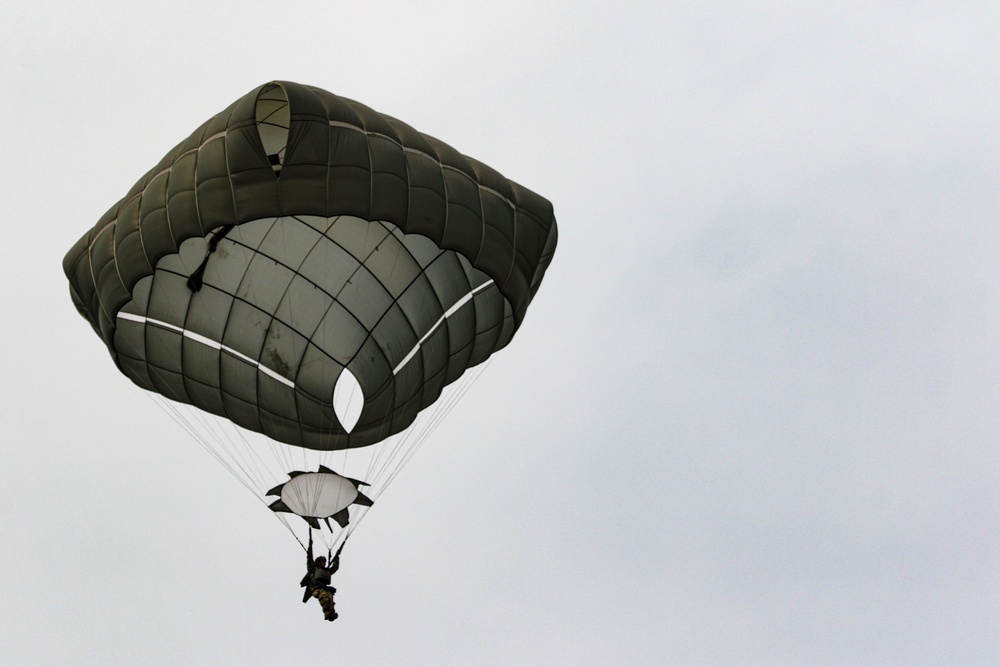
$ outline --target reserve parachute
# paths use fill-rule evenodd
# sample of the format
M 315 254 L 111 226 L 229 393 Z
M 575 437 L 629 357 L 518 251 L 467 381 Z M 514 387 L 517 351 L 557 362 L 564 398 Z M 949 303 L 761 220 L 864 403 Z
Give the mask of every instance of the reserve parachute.
M 133 383 L 164 398 L 163 406 L 281 518 L 301 516 L 301 525 L 328 530 L 331 543 L 345 536 L 462 391 L 461 383 L 514 337 L 556 249 L 557 229 L 550 202 L 481 163 L 395 119 L 318 88 L 281 81 L 256 88 L 199 127 L 148 172 L 73 247 L 63 261 L 74 305 L 105 343 L 116 365 Z M 223 430 L 228 421 L 243 429 Z

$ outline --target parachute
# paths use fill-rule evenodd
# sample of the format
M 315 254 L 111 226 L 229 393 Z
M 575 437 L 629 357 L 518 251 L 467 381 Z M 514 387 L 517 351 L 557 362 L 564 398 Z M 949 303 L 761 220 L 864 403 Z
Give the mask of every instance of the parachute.
M 280 517 L 301 516 L 303 525 L 328 528 L 334 542 L 368 508 L 413 450 L 399 443 L 421 418 L 465 374 L 508 344 L 520 326 L 552 258 L 558 237 L 551 203 L 481 163 L 395 119 L 315 87 L 277 80 L 255 89 L 203 124 L 152 168 L 70 250 L 63 263 L 74 305 L 104 342 L 119 370 L 138 386 L 169 400 L 162 404 L 204 442 L 214 439 L 213 453 Z M 218 427 L 205 413 L 237 425 L 237 435 L 213 435 Z M 277 462 L 276 473 L 262 470 L 267 450 Z M 177 404 L 194 405 L 193 417 L 180 417 Z M 358 456 L 365 460 L 358 474 L 351 465 Z

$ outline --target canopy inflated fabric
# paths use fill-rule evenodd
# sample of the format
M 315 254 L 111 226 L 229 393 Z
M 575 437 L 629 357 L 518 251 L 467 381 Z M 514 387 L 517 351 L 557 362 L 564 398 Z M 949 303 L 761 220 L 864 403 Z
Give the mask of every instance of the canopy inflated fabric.
M 508 343 L 520 325 L 552 257 L 558 236 L 550 202 L 441 142 L 358 103 L 310 86 L 274 81 L 255 89 L 203 124 L 161 160 L 76 243 L 63 262 L 74 304 L 105 342 L 119 369 L 139 386 L 198 407 L 285 443 L 326 450 L 368 445 L 400 431 L 439 396 L 443 387 Z

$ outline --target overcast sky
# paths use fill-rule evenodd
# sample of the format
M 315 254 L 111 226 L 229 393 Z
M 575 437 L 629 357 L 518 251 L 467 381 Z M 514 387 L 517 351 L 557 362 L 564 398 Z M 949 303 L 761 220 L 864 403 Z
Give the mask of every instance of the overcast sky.
M 0 487 L 0 665 L 1000 665 L 1000 12 L 995 2 L 267 2 L 77 3 L 37 0 L 0 7 L 0 116 L 5 132 L 0 199 L 4 227 Z M 522 328 L 385 494 L 350 541 L 337 576 L 339 621 L 325 624 L 316 603 L 300 604 L 302 553 L 282 525 L 115 367 L 104 347 L 72 306 L 60 262 L 73 243 L 166 152 L 230 102 L 271 79 L 297 80 L 362 102 L 443 140 L 554 202 L 561 244 Z

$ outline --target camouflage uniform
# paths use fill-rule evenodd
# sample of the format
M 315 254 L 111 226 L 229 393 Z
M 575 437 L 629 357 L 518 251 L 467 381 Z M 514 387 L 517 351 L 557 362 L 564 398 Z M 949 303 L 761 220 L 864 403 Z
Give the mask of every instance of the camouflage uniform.
M 330 585 L 331 577 L 339 568 L 340 549 L 328 566 L 324 563 L 321 567 L 313 557 L 311 533 L 307 553 L 307 572 L 300 583 L 306 589 L 303 596 L 303 603 L 307 602 L 311 596 L 316 598 L 322 607 L 325 620 L 334 621 L 338 616 L 335 610 L 334 596 L 337 590 Z
M 316 598 L 320 602 L 324 614 L 324 618 L 328 621 L 334 621 L 338 616 L 335 610 L 334 595 L 337 589 L 317 588 L 311 589 L 311 596 Z

